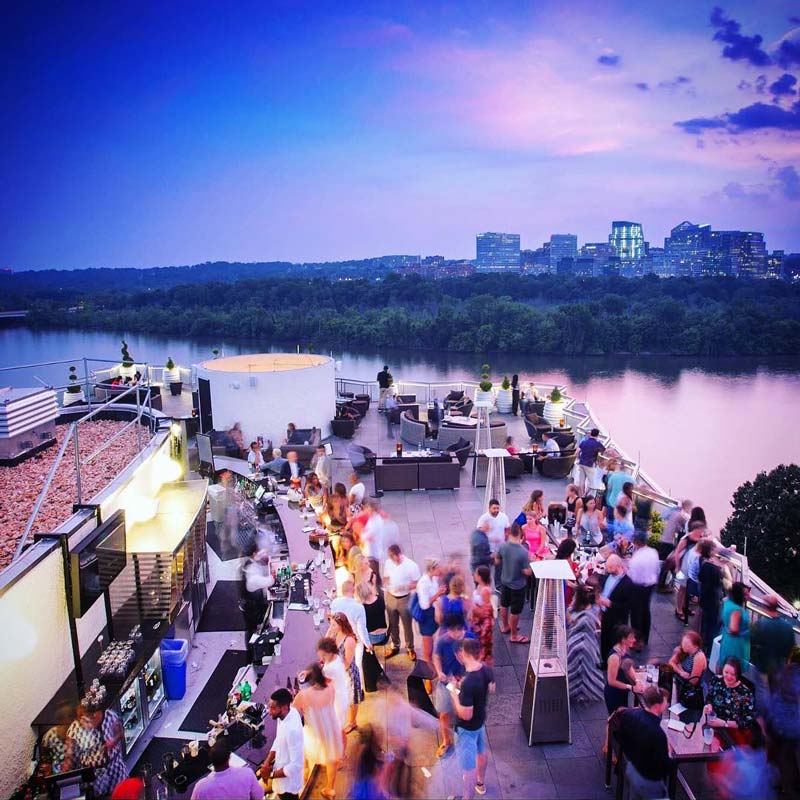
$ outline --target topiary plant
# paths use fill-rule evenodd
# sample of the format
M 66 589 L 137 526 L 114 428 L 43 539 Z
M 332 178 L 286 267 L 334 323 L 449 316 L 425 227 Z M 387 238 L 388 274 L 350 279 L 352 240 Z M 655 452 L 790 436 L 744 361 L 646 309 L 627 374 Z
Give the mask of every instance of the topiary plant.
M 509 379 L 508 376 L 504 376 L 501 386 L 503 390 L 507 390 L 511 388 L 511 384 Z
M 122 366 L 128 368 L 134 366 L 134 361 L 129 352 L 128 345 L 126 341 L 122 340 L 121 344 Z
M 560 390 L 556 387 L 554 387 L 549 396 L 550 401 L 553 403 L 557 403 L 562 400 L 562 396 Z
M 483 364 L 481 367 L 481 371 L 479 387 L 482 392 L 488 392 L 492 390 L 492 384 L 489 373 L 490 369 L 490 364 Z
M 216 358 L 220 355 L 220 350 L 217 348 L 215 348 L 211 350 L 213 357 Z
M 171 371 L 175 369 L 175 365 L 174 362 L 171 357 L 168 357 L 165 366 L 167 370 Z
M 655 547 L 661 540 L 664 527 L 664 522 L 659 512 L 653 511 L 651 515 L 650 527 L 650 531 L 648 539 L 648 543 L 651 547 Z
M 76 394 L 81 392 L 81 385 L 77 382 L 78 380 L 75 366 L 69 366 L 69 383 L 66 391 L 71 394 Z

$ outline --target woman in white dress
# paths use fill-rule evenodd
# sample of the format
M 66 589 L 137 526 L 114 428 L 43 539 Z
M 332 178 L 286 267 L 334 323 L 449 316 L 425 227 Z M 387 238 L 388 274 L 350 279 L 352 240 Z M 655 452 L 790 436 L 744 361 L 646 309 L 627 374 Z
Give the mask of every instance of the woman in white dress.
M 328 800 L 335 798 L 335 781 L 339 763 L 344 754 L 344 740 L 335 709 L 335 690 L 330 680 L 325 676 L 319 663 L 314 663 L 299 675 L 304 688 L 294 697 L 293 706 L 302 714 L 304 721 L 304 747 L 305 759 L 308 765 L 319 764 L 324 765 L 326 772 L 326 788 L 321 791 L 322 796 Z

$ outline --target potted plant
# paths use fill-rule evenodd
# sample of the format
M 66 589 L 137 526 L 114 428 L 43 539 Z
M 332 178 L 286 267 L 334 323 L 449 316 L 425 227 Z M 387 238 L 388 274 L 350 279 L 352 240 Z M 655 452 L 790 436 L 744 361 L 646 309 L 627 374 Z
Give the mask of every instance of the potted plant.
M 498 412 L 503 413 L 510 413 L 512 409 L 512 393 L 511 384 L 508 376 L 504 376 L 501 386 L 497 391 L 496 403 Z
M 180 395 L 182 391 L 182 382 L 179 369 L 175 365 L 171 357 L 168 357 L 165 366 L 163 377 L 164 383 L 169 383 L 171 395 L 176 396 Z
M 565 403 L 562 394 L 558 388 L 555 386 L 548 396 L 544 407 L 543 416 L 552 426 L 559 427 L 561 419 L 564 417 L 564 407 Z
M 121 345 L 121 350 L 122 360 L 119 373 L 121 378 L 133 378 L 136 372 L 135 363 L 129 352 L 127 341 L 122 340 Z
M 479 388 L 475 390 L 475 402 L 494 402 L 494 394 L 492 390 L 493 386 L 489 375 L 490 367 L 488 364 L 483 364 L 481 368 L 481 373 L 480 377 Z
M 78 380 L 75 366 L 69 366 L 69 383 L 63 394 L 62 402 L 64 406 L 86 402 L 85 396 L 82 388 Z

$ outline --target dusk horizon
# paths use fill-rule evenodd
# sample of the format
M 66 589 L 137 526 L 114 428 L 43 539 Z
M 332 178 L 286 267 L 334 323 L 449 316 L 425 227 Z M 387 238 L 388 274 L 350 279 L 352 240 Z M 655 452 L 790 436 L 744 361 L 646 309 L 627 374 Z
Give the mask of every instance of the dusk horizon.
M 581 242 L 607 241 L 612 219 L 636 220 L 655 248 L 684 219 L 721 230 L 762 231 L 769 250 L 800 251 L 800 111 L 796 75 L 800 60 L 800 23 L 790 2 L 771 2 L 756 11 L 744 3 L 684 3 L 664 9 L 610 2 L 600 7 L 577 2 L 565 10 L 549 2 L 525 9 L 508 2 L 433 5 L 348 3 L 333 12 L 304 3 L 240 4 L 224 13 L 215 3 L 161 7 L 120 4 L 43 11 L 19 7 L 7 12 L 2 38 L 7 61 L 0 92 L 11 119 L 0 167 L 6 190 L 0 205 L 6 224 L 0 267 L 22 270 L 186 265 L 218 261 L 344 261 L 395 253 L 475 258 L 475 234 L 486 230 L 519 233 L 523 248 L 537 248 L 554 233 L 574 233 Z

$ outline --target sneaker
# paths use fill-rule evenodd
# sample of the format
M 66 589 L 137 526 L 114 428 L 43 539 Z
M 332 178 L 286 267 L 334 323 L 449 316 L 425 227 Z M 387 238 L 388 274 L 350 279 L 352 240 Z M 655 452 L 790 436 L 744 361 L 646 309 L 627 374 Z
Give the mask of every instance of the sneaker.
M 480 782 L 476 782 L 475 786 L 475 790 L 477 794 L 481 795 L 485 795 L 486 793 L 486 788 L 485 784 Z

